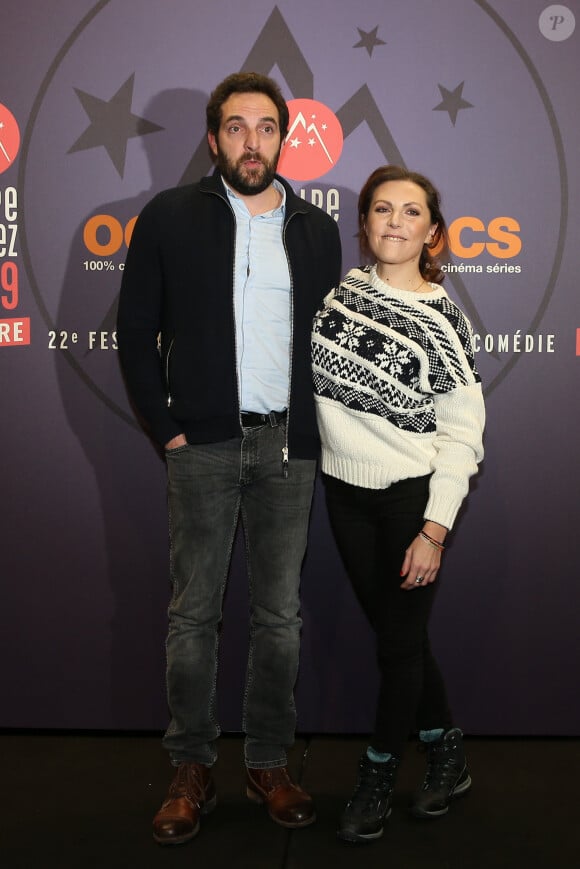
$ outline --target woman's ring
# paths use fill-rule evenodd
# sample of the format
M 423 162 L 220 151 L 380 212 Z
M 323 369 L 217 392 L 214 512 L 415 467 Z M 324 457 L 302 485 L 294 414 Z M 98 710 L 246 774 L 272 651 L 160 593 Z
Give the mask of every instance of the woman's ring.
M 415 584 L 419 584 L 423 581 L 424 577 L 422 576 L 417 576 L 415 582 L 417 583 Z

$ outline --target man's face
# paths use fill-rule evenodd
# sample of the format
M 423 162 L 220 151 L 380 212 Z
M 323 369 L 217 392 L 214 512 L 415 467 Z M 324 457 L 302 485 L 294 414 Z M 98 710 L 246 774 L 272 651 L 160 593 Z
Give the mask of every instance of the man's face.
M 278 111 L 272 100 L 263 93 L 233 93 L 221 106 L 221 123 L 217 136 L 208 132 L 208 141 L 211 149 L 216 158 L 217 167 L 230 186 L 242 195 L 255 195 L 261 193 L 272 183 L 279 157 L 282 143 L 280 132 Z

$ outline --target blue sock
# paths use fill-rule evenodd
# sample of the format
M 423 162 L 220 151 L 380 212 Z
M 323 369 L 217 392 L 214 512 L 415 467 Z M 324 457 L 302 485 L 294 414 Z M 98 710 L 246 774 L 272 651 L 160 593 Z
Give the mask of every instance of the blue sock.
M 382 753 L 375 751 L 370 745 L 366 751 L 368 759 L 375 763 L 386 763 L 391 759 L 392 755 L 391 753 Z
M 444 733 L 444 728 L 436 728 L 438 729 L 426 730 L 420 730 L 419 735 L 420 741 L 426 743 L 430 743 L 436 741 L 442 737 Z

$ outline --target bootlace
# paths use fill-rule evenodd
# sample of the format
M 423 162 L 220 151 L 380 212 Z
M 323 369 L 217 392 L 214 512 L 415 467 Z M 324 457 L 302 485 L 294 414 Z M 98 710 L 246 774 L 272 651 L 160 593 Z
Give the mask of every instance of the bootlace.
M 383 764 L 368 764 L 363 761 L 360 766 L 359 775 L 356 787 L 349 804 L 350 808 L 368 808 L 383 798 L 392 790 L 393 786 L 396 767 L 391 761 Z
M 284 788 L 293 787 L 293 784 L 290 778 L 286 767 L 273 767 L 261 772 L 260 779 L 260 786 L 267 791 L 272 791 L 282 787 Z
M 170 785 L 167 801 L 170 801 L 182 797 L 189 801 L 192 804 L 198 804 L 203 800 L 204 794 L 204 789 L 201 777 L 201 772 L 196 764 L 182 763 L 178 768 L 176 775 Z
M 428 764 L 425 779 L 425 787 L 429 788 L 435 785 L 442 787 L 452 784 L 457 775 L 457 771 L 455 767 L 455 746 L 442 742 L 433 744 L 427 745 Z

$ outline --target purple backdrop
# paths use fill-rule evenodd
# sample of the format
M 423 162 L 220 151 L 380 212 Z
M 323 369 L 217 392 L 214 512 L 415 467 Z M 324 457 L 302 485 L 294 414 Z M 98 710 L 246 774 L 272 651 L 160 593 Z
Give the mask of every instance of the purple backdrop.
M 345 268 L 357 262 L 354 209 L 358 190 L 370 171 L 383 162 L 401 162 L 427 174 L 439 185 L 453 236 L 446 287 L 474 322 L 488 411 L 485 461 L 447 551 L 433 626 L 434 642 L 447 677 L 457 718 L 467 732 L 479 734 L 580 734 L 580 701 L 576 687 L 580 652 L 577 529 L 580 325 L 577 279 L 579 207 L 578 115 L 580 2 L 552 5 L 545 2 L 380 0 L 258 1 L 232 7 L 230 2 L 145 4 L 132 0 L 60 0 L 57 8 L 31 0 L 3 5 L 3 47 L 0 55 L 0 364 L 2 372 L 1 697 L 0 727 L 163 728 L 167 720 L 164 692 L 164 642 L 168 588 L 164 465 L 133 419 L 118 368 L 113 327 L 128 224 L 155 191 L 204 175 L 210 167 L 204 137 L 204 109 L 210 89 L 230 71 L 252 68 L 275 76 L 288 99 L 315 99 L 336 114 L 345 137 L 341 156 L 324 176 L 292 183 L 305 197 L 333 210 L 342 232 Z M 303 584 L 303 654 L 297 696 L 302 731 L 358 732 L 370 729 L 376 680 L 371 639 L 335 553 L 321 493 L 317 490 Z M 227 597 L 221 652 L 220 699 L 223 728 L 238 731 L 247 633 L 247 597 L 242 549 L 238 540 Z

